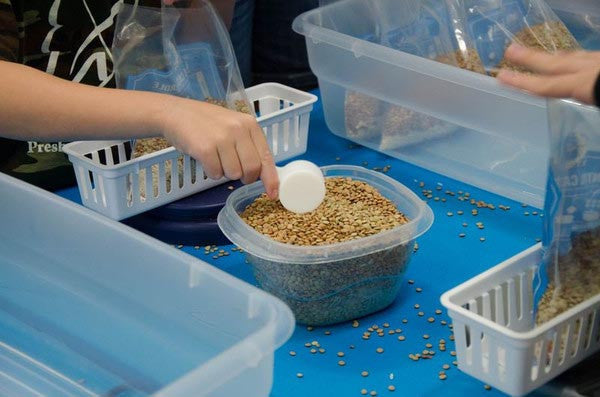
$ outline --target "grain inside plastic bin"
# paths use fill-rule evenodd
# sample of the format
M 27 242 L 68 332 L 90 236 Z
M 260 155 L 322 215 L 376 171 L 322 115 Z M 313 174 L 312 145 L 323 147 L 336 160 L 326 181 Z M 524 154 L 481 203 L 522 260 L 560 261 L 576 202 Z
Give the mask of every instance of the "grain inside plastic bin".
M 218 221 L 222 231 L 232 242 L 244 249 L 259 285 L 288 304 L 296 316 L 296 321 L 302 324 L 325 325 L 351 320 L 381 310 L 393 302 L 402 285 L 402 279 L 413 250 L 414 240 L 431 226 L 433 219 L 431 209 L 411 191 L 401 184 L 383 174 L 360 167 L 336 165 L 322 168 L 326 177 L 343 177 L 368 183 L 388 199 L 409 219 L 407 223 L 373 235 L 333 244 L 313 246 L 303 246 L 281 243 L 258 232 L 246 224 L 239 215 L 265 190 L 260 182 L 240 188 L 230 195 L 225 207 L 219 214 Z

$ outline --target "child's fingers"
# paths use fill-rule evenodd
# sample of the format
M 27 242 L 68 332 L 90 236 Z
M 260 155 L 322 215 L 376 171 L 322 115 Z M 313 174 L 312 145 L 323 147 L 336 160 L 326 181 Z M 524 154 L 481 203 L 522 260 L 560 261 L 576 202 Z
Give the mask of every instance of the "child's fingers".
M 218 154 L 219 158 L 223 171 L 224 175 L 228 178 L 232 180 L 239 180 L 242 176 L 242 170 L 236 149 L 235 144 L 233 140 L 225 139 L 218 147 Z
M 219 157 L 218 151 L 216 146 L 210 145 L 203 142 L 199 142 L 197 147 L 188 154 L 201 163 L 205 174 L 211 179 L 217 180 L 223 177 L 223 171 Z
M 517 44 L 513 44 L 506 50 L 505 57 L 513 63 L 524 67 L 536 73 L 551 75 L 570 73 L 574 73 L 581 68 L 581 60 L 575 57 L 571 57 L 568 53 L 551 54 L 541 51 L 530 49 Z
M 261 163 L 261 169 L 260 176 L 268 196 L 273 199 L 278 198 L 279 180 L 273 157 L 268 145 L 263 131 L 257 123 L 255 123 L 250 133 Z
M 498 80 L 505 84 L 524 90 L 528 91 L 536 95 L 559 98 L 569 98 L 573 96 L 574 89 L 579 83 L 577 74 L 569 74 L 554 76 L 542 76 L 530 75 L 503 70 L 498 76 Z
M 251 183 L 257 180 L 260 175 L 261 169 L 261 163 L 259 155 L 251 137 L 249 133 L 236 142 L 237 154 L 242 167 L 242 182 L 245 184 Z

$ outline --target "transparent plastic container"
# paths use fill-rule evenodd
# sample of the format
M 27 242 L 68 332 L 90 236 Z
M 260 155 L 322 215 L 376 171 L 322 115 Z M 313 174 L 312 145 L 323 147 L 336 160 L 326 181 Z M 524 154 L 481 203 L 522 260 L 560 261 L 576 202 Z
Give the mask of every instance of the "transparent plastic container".
M 409 223 L 369 237 L 323 246 L 297 246 L 278 242 L 256 231 L 245 223 L 239 215 L 257 197 L 265 191 L 262 185 L 257 183 L 235 190 L 229 197 L 225 206 L 218 215 L 219 227 L 227 237 L 246 252 L 248 261 L 253 268 L 256 279 L 262 288 L 280 298 L 290 306 L 295 315 L 297 322 L 312 325 L 325 325 L 357 318 L 385 308 L 394 301 L 401 286 L 401 281 L 413 251 L 414 240 L 428 230 L 433 221 L 433 211 L 409 189 L 386 175 L 360 167 L 341 165 L 322 167 L 325 177 L 348 177 L 368 183 L 397 205 L 398 209 L 408 217 Z
M 126 397 L 238 396 L 267 397 L 272 387 L 274 350 L 289 338 L 294 328 L 293 314 L 280 300 L 197 259 L 97 213 L 5 175 L 0 174 L 0 335 L 0 394 L 4 397 L 88 397 L 103 396 Z
M 335 134 L 430 170 L 539 208 L 543 206 L 549 150 L 546 100 L 500 85 L 494 78 L 420 57 L 374 42 L 381 30 L 377 14 L 364 0 L 341 0 L 300 15 L 294 22 L 294 30 L 305 36 L 311 68 L 318 78 L 327 125 Z M 346 121 L 346 96 L 350 91 L 372 99 L 364 104 L 365 124 L 380 123 L 381 109 L 400 105 L 422 116 L 415 118 L 415 131 L 423 125 L 433 132 L 395 145 L 383 144 L 381 133 L 362 138 L 353 137 L 348 132 Z M 594 27 L 587 22 L 600 16 L 600 2 L 585 0 L 566 2 L 554 1 L 550 4 L 557 7 L 558 16 L 571 15 L 564 22 L 580 43 L 588 49 L 600 49 L 599 40 L 590 35 Z M 392 2 L 398 0 L 379 0 Z

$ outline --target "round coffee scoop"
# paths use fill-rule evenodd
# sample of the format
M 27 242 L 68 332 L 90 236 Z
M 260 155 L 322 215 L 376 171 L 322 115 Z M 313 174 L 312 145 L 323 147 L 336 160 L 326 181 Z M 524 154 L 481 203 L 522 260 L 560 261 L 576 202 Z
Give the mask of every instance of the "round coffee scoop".
M 322 202 L 325 196 L 325 179 L 321 170 L 313 163 L 303 160 L 296 160 L 283 167 L 277 167 L 278 174 L 280 182 L 279 187 L 279 199 L 284 208 L 292 212 L 301 214 L 315 210 Z

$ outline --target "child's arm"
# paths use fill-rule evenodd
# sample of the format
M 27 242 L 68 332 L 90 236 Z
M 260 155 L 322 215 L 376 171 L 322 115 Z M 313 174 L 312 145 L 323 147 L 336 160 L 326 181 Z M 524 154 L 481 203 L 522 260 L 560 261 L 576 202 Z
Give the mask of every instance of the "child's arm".
M 193 157 L 201 162 L 208 176 L 218 179 L 224 175 L 231 179 L 240 179 L 247 183 L 261 177 L 270 196 L 277 197 L 278 179 L 272 156 L 261 128 L 253 117 L 202 102 L 162 94 L 93 87 L 67 81 L 22 65 L 0 61 L 0 136 L 22 140 L 122 139 L 155 136 L 163 136 L 179 150 Z

